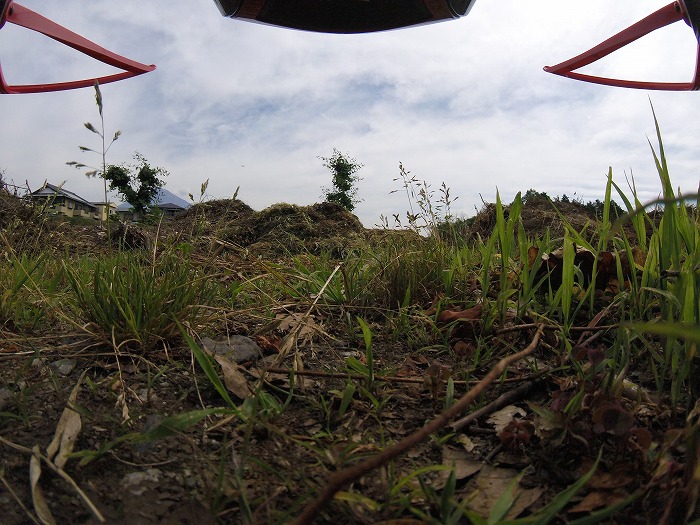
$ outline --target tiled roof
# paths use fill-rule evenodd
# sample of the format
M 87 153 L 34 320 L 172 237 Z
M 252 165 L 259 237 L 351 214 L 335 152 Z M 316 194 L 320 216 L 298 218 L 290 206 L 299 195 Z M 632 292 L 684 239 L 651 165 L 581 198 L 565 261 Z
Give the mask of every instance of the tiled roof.
M 95 208 L 95 205 L 74 193 L 49 183 L 45 183 L 43 187 L 31 193 L 30 196 L 35 197 L 47 197 L 59 195 L 84 205 Z
M 160 209 L 169 210 L 181 210 L 189 208 L 191 204 L 183 199 L 178 197 L 168 190 L 162 187 L 156 197 L 154 205 Z M 117 208 L 117 212 L 127 212 L 133 209 L 129 203 L 122 203 Z

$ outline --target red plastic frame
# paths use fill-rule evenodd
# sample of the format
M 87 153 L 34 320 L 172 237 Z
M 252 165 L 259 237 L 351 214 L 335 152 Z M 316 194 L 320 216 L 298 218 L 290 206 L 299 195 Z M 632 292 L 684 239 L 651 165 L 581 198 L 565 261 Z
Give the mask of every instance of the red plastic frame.
M 692 13 L 697 13 L 699 0 L 678 0 L 664 7 L 586 52 L 562 63 L 544 68 L 545 71 L 570 78 L 583 81 L 611 86 L 641 89 L 673 91 L 692 91 L 700 89 L 700 35 L 698 28 L 700 21 L 695 20 L 686 5 L 694 2 Z M 699 42 L 695 72 L 693 81 L 685 83 L 648 82 L 614 79 L 589 75 L 575 72 L 574 70 L 586 66 L 657 29 L 681 20 L 683 20 L 694 29 Z
M 36 31 L 109 65 L 122 69 L 121 73 L 100 77 L 59 83 L 22 85 L 10 85 L 6 83 L 0 66 L 0 94 L 10 94 L 39 93 L 74 89 L 93 86 L 96 82 L 103 84 L 122 80 L 155 70 L 156 66 L 143 64 L 129 59 L 114 53 L 100 46 L 11 0 L 7 0 L 3 7 L 0 1 L 0 28 L 7 22 L 11 23 Z

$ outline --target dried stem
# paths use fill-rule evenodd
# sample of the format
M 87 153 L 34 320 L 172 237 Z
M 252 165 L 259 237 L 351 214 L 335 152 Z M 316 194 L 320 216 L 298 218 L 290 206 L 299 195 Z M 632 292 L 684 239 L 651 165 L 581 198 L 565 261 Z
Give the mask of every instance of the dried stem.
M 290 525 L 307 525 L 311 523 L 326 503 L 332 499 L 336 493 L 360 477 L 386 464 L 415 446 L 429 438 L 429 436 L 447 425 L 449 421 L 461 413 L 494 381 L 513 363 L 527 356 L 536 349 L 543 331 L 543 326 L 538 326 L 537 331 L 529 345 L 521 351 L 502 359 L 490 370 L 488 374 L 456 403 L 417 431 L 379 453 L 359 463 L 330 475 L 326 487 L 320 495 L 306 507 L 300 516 L 290 523 Z

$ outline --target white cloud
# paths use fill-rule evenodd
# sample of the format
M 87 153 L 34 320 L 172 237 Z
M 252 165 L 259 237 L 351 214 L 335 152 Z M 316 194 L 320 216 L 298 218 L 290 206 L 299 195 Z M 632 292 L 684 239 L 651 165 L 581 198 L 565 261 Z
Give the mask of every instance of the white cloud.
M 566 2 L 552 0 L 500 2 L 477 1 L 469 16 L 457 21 L 370 35 L 319 35 L 224 19 L 211 1 L 172 0 L 164 10 L 162 3 L 65 0 L 61 2 L 22 0 L 22 4 L 125 56 L 159 66 L 154 73 L 103 87 L 107 134 L 121 128 L 123 135 L 108 154 L 110 163 L 128 162 L 135 150 L 169 171 L 168 188 L 179 195 L 198 194 L 201 182 L 208 178 L 210 195 L 228 197 L 240 186 L 240 197 L 257 209 L 282 201 L 305 204 L 317 201 L 330 176 L 317 157 L 330 155 L 335 147 L 362 162 L 359 215 L 366 225 L 376 224 L 380 214 L 403 213 L 407 207 L 404 196 L 387 193 L 397 188 L 398 162 L 437 189 L 443 180 L 459 198 L 455 206 L 470 215 L 483 197 L 493 201 L 497 187 L 505 200 L 530 187 L 554 195 L 565 193 L 601 198 L 609 165 L 621 184 L 631 169 L 644 197 L 655 198 L 659 187 L 646 136 L 655 141 L 650 95 L 662 127 L 674 184 L 689 192 L 697 190 L 699 154 L 696 145 L 700 124 L 700 106 L 695 93 L 655 93 L 589 85 L 543 73 L 541 68 L 572 57 L 666 4 L 666 0 L 641 2 L 637 0 Z M 88 89 L 54 94 L 0 97 L 0 165 L 15 182 L 67 181 L 67 188 L 97 200 L 101 187 L 63 164 L 69 160 L 95 160 L 77 150 L 78 145 L 97 147 L 96 137 L 81 126 L 98 120 L 92 91 Z M 7 81 L 65 80 L 105 73 L 109 69 L 45 38 L 9 24 L 0 31 L 0 56 Z M 691 80 L 697 44 L 691 31 L 679 22 L 589 67 L 594 74 Z

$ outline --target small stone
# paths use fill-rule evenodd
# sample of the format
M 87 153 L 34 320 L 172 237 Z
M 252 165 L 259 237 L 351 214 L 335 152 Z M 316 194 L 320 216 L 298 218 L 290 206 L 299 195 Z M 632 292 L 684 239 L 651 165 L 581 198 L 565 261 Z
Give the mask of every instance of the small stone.
M 239 335 L 233 335 L 224 340 L 218 341 L 208 338 L 203 338 L 202 343 L 206 350 L 213 353 L 224 356 L 238 364 L 249 361 L 256 361 L 263 356 L 263 351 L 253 340 L 248 337 Z
M 150 468 L 145 471 L 129 473 L 122 478 L 120 482 L 121 487 L 127 492 L 134 496 L 138 496 L 147 490 L 155 488 L 158 486 L 162 473 L 159 469 Z
M 13 393 L 8 389 L 4 388 L 0 388 L 0 411 L 5 411 L 12 403 L 15 397 Z
M 51 363 L 51 367 L 57 372 L 61 375 L 66 376 L 72 372 L 75 367 L 77 363 L 75 359 L 69 359 L 61 359 Z

